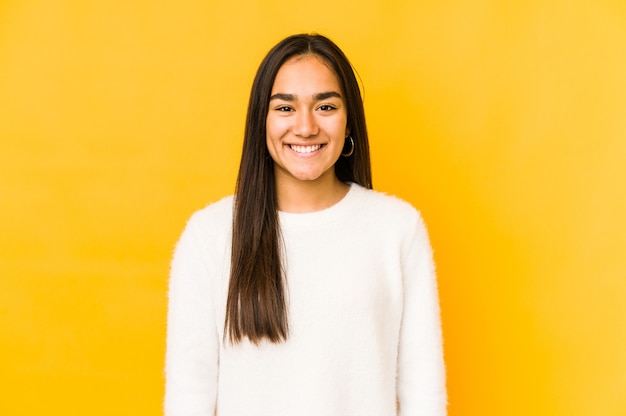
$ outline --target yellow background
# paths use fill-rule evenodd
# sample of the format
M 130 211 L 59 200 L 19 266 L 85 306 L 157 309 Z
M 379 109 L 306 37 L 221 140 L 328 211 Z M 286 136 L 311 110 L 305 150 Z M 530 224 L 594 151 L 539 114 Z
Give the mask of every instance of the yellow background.
M 334 39 L 352 60 L 362 79 L 371 140 L 375 188 L 404 197 L 422 210 L 433 240 L 440 281 L 451 416 L 472 415 L 626 415 L 626 3 L 620 0 L 497 0 L 274 2 L 155 1 L 3 0 L 0 4 L 0 399 L 1 415 L 159 415 L 162 397 L 167 275 L 172 248 L 191 212 L 233 191 L 249 90 L 257 65 L 270 47 L 291 32 L 318 31 Z

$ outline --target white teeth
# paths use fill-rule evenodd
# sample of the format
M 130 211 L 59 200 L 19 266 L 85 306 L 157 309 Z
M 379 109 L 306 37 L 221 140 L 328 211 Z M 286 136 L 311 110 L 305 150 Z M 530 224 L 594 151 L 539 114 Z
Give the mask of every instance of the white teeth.
M 303 146 L 295 145 L 289 145 L 290 148 L 295 151 L 295 152 L 304 154 L 313 152 L 318 150 L 322 147 L 321 143 L 316 145 Z

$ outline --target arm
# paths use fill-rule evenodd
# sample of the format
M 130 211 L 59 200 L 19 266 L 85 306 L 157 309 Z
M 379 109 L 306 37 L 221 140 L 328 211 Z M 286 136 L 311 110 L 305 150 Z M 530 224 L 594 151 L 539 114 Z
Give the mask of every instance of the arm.
M 417 212 L 413 221 L 412 234 L 407 243 L 403 258 L 403 288 L 404 292 L 403 313 L 399 342 L 397 391 L 400 416 L 445 416 L 447 400 L 445 381 L 440 314 L 436 279 L 431 249 L 425 225 Z
M 201 248 L 192 217 L 177 244 L 172 263 L 169 290 L 166 365 L 166 387 L 164 408 L 166 416 L 214 416 L 217 391 L 217 384 L 219 341 L 215 322 L 215 310 L 213 302 L 207 255 Z

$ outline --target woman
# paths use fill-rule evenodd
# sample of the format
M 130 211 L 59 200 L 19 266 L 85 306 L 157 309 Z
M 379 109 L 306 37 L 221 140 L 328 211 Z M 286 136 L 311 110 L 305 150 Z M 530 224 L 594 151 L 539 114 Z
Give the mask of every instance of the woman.
M 335 44 L 321 35 L 294 35 L 278 43 L 263 60 L 255 77 L 250 98 L 241 163 L 234 197 L 225 198 L 192 215 L 177 245 L 171 271 L 168 324 L 165 409 L 168 416 L 196 415 L 261 416 L 346 415 L 444 415 L 446 411 L 445 373 L 443 364 L 437 287 L 428 236 L 419 213 L 407 203 L 372 190 L 368 140 L 360 91 L 349 61 Z

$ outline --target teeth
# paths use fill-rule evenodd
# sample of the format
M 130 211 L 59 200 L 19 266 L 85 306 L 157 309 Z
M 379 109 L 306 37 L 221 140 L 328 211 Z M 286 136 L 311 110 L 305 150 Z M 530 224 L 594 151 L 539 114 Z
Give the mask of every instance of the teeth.
M 289 147 L 293 150 L 298 153 L 302 153 L 304 154 L 313 152 L 318 150 L 322 147 L 321 143 L 316 145 L 303 146 L 295 145 L 289 145 Z

